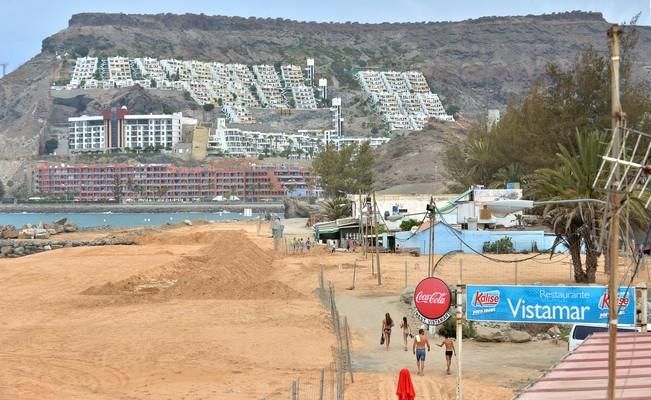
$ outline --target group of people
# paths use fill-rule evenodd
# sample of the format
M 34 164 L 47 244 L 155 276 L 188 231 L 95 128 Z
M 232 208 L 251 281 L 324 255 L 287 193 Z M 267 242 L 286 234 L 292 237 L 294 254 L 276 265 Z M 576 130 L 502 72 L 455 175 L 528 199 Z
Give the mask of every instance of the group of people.
M 309 254 L 312 247 L 312 243 L 309 238 L 305 241 L 301 237 L 298 241 L 296 237 L 294 237 L 291 242 L 291 246 L 292 248 L 293 254 L 297 254 L 297 252 L 302 255 L 305 251 L 308 255 Z
M 424 375 L 424 366 L 427 352 L 431 350 L 430 343 L 424 327 L 421 327 L 416 335 L 412 335 L 411 328 L 406 317 L 403 317 L 400 326 L 404 342 L 404 351 L 408 351 L 408 340 L 413 337 L 412 351 L 416 358 L 417 364 L 417 371 L 418 375 Z M 388 352 L 391 342 L 391 333 L 394 326 L 394 323 L 389 313 L 386 313 L 385 317 L 382 321 L 382 331 L 381 344 L 385 345 Z M 453 342 L 446 334 L 438 347 L 445 347 L 445 356 L 447 367 L 447 375 L 451 374 L 450 369 L 453 355 L 456 355 L 456 350 Z

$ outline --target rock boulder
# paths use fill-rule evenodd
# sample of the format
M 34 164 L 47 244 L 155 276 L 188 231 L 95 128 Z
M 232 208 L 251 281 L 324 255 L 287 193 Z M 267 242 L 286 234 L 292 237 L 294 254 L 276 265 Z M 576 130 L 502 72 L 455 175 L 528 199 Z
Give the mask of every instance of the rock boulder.
M 409 287 L 404 289 L 400 296 L 400 301 L 409 305 L 412 303 L 415 290 L 415 288 L 413 287 Z
M 482 342 L 503 342 L 505 338 L 504 335 L 500 329 L 479 325 L 475 325 L 475 340 Z

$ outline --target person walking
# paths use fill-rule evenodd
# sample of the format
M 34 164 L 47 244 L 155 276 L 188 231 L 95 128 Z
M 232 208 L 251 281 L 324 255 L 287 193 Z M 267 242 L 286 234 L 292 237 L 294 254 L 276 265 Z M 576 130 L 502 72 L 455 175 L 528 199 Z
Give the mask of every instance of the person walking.
M 309 255 L 311 248 L 311 244 L 312 246 L 310 239 L 308 238 L 305 244 L 307 254 Z
M 305 244 L 303 238 L 300 238 L 298 244 L 300 255 L 303 255 L 304 248 Z
M 425 330 L 421 328 L 418 333 L 414 339 L 413 346 L 413 352 L 416 356 L 418 375 L 424 376 L 424 364 L 426 357 L 426 353 L 431 350 L 429 340 L 425 334 Z
M 448 334 L 445 334 L 444 339 L 438 346 L 440 347 L 445 346 L 445 354 L 447 365 L 447 369 L 446 371 L 449 376 L 451 374 L 450 370 L 453 353 L 456 357 L 456 351 L 454 346 L 454 342 L 450 339 Z
M 408 339 L 411 334 L 409 325 L 406 317 L 403 317 L 400 327 L 402 330 L 403 337 L 404 341 L 404 351 L 408 351 Z
M 399 374 L 398 383 L 396 393 L 398 400 L 415 400 L 416 395 L 411 378 L 410 372 L 407 368 L 403 368 Z
M 293 254 L 296 254 L 297 241 L 295 236 L 292 240 L 291 245 L 293 250 Z
M 388 351 L 390 345 L 391 331 L 394 325 L 389 313 L 386 313 L 384 318 L 382 322 L 382 332 L 384 337 L 384 341 L 386 346 L 386 350 Z

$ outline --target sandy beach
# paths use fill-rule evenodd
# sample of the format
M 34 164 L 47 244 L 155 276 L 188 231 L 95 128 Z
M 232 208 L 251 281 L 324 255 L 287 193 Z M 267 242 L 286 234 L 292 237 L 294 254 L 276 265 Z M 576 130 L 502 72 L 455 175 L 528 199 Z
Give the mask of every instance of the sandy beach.
M 360 254 L 330 254 L 324 249 L 317 249 L 307 256 L 275 251 L 266 224 L 257 236 L 257 224 L 243 222 L 170 227 L 157 229 L 78 233 L 74 237 L 112 235 L 135 237 L 139 245 L 87 248 L 67 248 L 21 258 L 0 260 L 0 307 L 0 399 L 287 399 L 291 380 L 303 379 L 307 389 L 321 368 L 330 368 L 335 340 L 326 311 L 316 294 L 320 266 L 336 288 L 342 316 L 347 314 L 353 337 L 355 382 L 346 387 L 346 399 L 394 399 L 397 373 L 401 367 L 415 367 L 411 355 L 398 346 L 384 353 L 375 342 L 381 317 L 388 308 L 397 314 L 404 312 L 396 300 L 405 285 L 405 262 L 407 266 L 407 285 L 415 285 L 427 272 L 427 258 L 393 254 L 381 256 L 383 283 L 379 287 L 369 260 Z M 465 399 L 511 399 L 514 390 L 542 373 L 564 354 L 566 347 L 545 342 L 522 344 L 484 344 L 469 342 L 464 348 L 466 371 Z M 459 279 L 459 259 L 463 281 L 512 283 L 516 271 L 466 254 L 441 265 L 440 275 L 453 284 Z M 414 379 L 419 399 L 454 398 L 454 378 L 443 375 L 441 355 L 432 353 L 428 375 Z M 518 277 L 521 283 L 569 280 L 569 259 L 551 259 L 519 264 Z M 298 222 L 285 229 L 289 237 L 310 233 Z M 357 277 L 352 290 L 353 268 Z

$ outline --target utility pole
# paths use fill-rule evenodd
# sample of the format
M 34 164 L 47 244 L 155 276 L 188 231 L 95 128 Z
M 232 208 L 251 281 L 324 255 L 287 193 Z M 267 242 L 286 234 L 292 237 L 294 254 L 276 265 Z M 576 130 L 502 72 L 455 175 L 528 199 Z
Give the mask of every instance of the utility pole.
M 618 188 L 620 178 L 619 165 L 615 162 L 613 166 L 613 172 L 610 187 L 610 202 L 609 206 L 610 222 L 608 245 L 609 256 L 607 265 L 609 269 L 608 295 L 609 299 L 609 323 L 608 327 L 609 337 L 607 399 L 615 400 L 616 380 L 616 365 L 618 310 L 618 300 L 617 274 L 619 243 L 619 221 L 620 199 Z M 611 58 L 610 66 L 611 86 L 611 122 L 613 138 L 612 154 L 619 158 L 621 147 L 621 135 L 620 128 L 623 115 L 619 95 L 619 66 L 620 62 L 619 49 L 619 36 L 622 32 L 622 28 L 615 24 L 610 27 L 608 34 L 610 40 Z
M 6 74 L 6 68 L 9 64 L 6 62 L 0 62 L 0 66 L 2 66 L 2 76 L 0 76 L 0 78 L 4 77 Z
M 375 233 L 375 254 L 377 267 L 378 279 L 378 285 L 382 285 L 381 272 L 380 262 L 379 249 L 379 242 L 378 227 L 377 212 L 378 212 L 375 194 L 373 191 L 373 209 L 374 213 L 373 213 Z
M 429 243 L 428 266 L 428 277 L 432 277 L 433 273 L 434 257 L 434 241 L 435 237 L 434 232 L 435 226 L 434 228 L 435 218 L 435 206 L 434 201 L 432 196 L 428 205 L 427 206 L 427 210 L 429 213 L 430 226 L 429 233 Z

